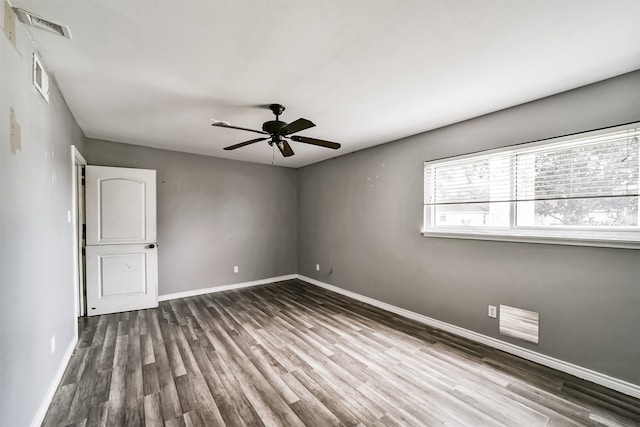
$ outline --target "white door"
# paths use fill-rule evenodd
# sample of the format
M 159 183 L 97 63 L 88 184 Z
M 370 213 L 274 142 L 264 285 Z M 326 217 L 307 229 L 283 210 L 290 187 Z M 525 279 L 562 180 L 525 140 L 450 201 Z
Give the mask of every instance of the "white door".
M 157 281 L 156 208 L 156 171 L 152 170 L 91 166 L 86 166 L 86 263 L 87 315 L 95 315 L 157 307 Z

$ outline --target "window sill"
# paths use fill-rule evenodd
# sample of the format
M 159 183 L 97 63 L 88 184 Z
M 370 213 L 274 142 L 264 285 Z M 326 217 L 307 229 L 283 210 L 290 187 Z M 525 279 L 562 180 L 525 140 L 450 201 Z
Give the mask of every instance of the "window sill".
M 479 240 L 530 243 L 596 247 L 601 247 L 631 249 L 640 249 L 640 240 L 636 240 L 623 236 L 618 237 L 610 236 L 597 236 L 585 234 L 584 236 L 570 236 L 553 234 L 512 232 L 504 233 L 493 231 L 484 232 L 480 231 L 439 230 L 424 230 L 420 233 L 426 237 Z

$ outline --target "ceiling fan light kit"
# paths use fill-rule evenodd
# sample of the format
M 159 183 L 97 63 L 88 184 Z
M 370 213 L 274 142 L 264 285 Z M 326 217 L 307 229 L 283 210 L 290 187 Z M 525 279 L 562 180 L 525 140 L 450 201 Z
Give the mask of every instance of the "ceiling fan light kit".
M 295 154 L 286 138 L 288 138 L 294 141 L 333 149 L 337 149 L 342 146 L 338 143 L 314 138 L 310 138 L 293 134 L 310 128 L 316 125 L 308 119 L 301 118 L 290 123 L 287 123 L 279 120 L 280 115 L 285 111 L 285 107 L 280 104 L 272 104 L 268 106 L 276 117 L 274 120 L 264 122 L 262 126 L 262 131 L 230 125 L 230 123 L 223 121 L 213 120 L 212 126 L 241 130 L 267 135 L 266 137 L 257 138 L 226 147 L 223 150 L 234 150 L 255 143 L 266 140 L 270 146 L 275 145 L 284 157 L 289 157 Z

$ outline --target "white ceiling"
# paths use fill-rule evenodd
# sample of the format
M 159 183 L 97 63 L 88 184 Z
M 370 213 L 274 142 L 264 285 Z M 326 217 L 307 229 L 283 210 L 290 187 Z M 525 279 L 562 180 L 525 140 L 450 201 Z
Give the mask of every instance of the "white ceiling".
M 421 1 L 189 1 L 11 0 L 13 5 L 71 27 L 72 41 L 35 28 L 29 28 L 48 69 L 55 78 L 75 118 L 87 137 L 270 164 L 273 151 L 265 141 L 230 152 L 221 148 L 259 136 L 249 132 L 211 127 L 211 117 L 238 126 L 260 129 L 263 122 L 274 118 L 271 112 L 260 105 L 279 102 L 287 107 L 281 119 L 288 122 L 304 116 L 318 126 L 299 134 L 342 143 L 338 151 L 292 142 L 296 155 L 284 160 L 276 151 L 275 164 L 298 167 L 418 133 L 640 69 L 640 1 L 441 0 Z

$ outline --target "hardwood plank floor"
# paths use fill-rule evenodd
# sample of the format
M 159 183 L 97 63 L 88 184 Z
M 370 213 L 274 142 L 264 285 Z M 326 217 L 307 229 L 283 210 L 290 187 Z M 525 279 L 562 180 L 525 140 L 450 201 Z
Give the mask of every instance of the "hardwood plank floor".
M 318 288 L 296 280 L 257 287 L 162 302 L 159 308 L 80 319 L 80 339 L 46 416 L 42 426 L 244 426 L 326 426 L 337 425 L 360 426 L 438 425 L 475 426 L 640 426 L 640 401 L 605 388 Z

